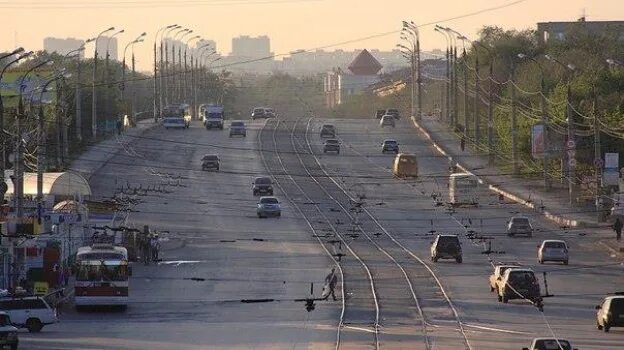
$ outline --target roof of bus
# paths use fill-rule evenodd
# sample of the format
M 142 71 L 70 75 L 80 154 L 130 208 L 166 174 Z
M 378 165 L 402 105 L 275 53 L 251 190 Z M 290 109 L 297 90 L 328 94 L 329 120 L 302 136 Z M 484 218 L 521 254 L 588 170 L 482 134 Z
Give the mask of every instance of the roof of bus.
M 116 246 L 105 244 L 97 245 L 99 244 L 95 244 L 92 246 L 85 246 L 78 248 L 77 255 L 78 255 L 95 252 L 118 252 L 123 254 L 127 256 L 127 249 L 124 247 Z

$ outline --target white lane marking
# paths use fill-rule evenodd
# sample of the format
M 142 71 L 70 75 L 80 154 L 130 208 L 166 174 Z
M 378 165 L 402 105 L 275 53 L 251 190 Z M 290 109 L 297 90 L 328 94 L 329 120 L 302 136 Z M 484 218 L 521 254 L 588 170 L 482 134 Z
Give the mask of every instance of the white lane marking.
M 345 325 L 343 328 L 352 329 L 352 330 L 356 330 L 369 333 L 375 333 L 375 330 L 373 330 L 365 328 L 360 327 L 348 326 Z

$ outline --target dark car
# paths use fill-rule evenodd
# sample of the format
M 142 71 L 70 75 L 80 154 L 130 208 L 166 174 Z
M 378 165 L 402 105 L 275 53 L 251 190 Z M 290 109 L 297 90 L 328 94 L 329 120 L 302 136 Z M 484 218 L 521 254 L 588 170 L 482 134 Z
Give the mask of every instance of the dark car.
M 205 155 L 202 159 L 202 170 L 212 170 L 219 171 L 220 165 L 220 160 L 218 156 L 213 154 L 209 154 L 211 155 Z
M 456 235 L 438 235 L 434 241 L 431 246 L 431 261 L 436 262 L 440 259 L 454 259 L 458 263 L 462 263 L 462 251 L 458 236 Z
M 400 113 L 398 109 L 387 109 L 385 112 L 385 114 L 388 114 L 394 116 L 396 120 L 400 119 Z
M 529 348 L 525 347 L 521 350 L 578 350 L 575 348 L 573 348 L 569 341 L 564 339 L 546 338 L 534 338 Z
M 388 152 L 398 154 L 399 152 L 399 145 L 397 141 L 392 139 L 387 139 L 382 142 L 382 153 L 384 153 Z
M 269 117 L 266 112 L 265 108 L 254 108 L 251 114 L 251 117 L 252 119 L 265 118 Z
M 383 115 L 387 114 L 386 113 L 386 110 L 382 110 L 384 109 L 380 110 L 377 110 L 375 114 L 376 119 L 381 119 Z
M 272 180 L 270 177 L 262 176 L 260 177 L 256 177 L 253 182 L 252 185 L 252 191 L 254 196 L 259 195 L 265 195 L 272 196 L 273 194 Z
M 329 139 L 325 141 L 323 148 L 323 153 L 334 152 L 337 154 L 341 153 L 340 152 L 340 143 L 338 140 L 334 139 Z
M 0 350 L 7 346 L 12 350 L 17 349 L 19 344 L 18 333 L 18 329 L 13 325 L 9 316 L 6 312 L 0 310 Z
M 332 138 L 336 136 L 335 127 L 332 125 L 330 124 L 326 124 L 321 127 L 320 136 L 321 137 L 328 137 Z
M 506 303 L 510 300 L 515 299 L 527 299 L 533 302 L 540 307 L 542 298 L 538 281 L 533 270 L 528 268 L 509 268 L 504 273 L 498 288 L 498 300 L 501 302 Z
M 236 135 L 244 137 L 246 137 L 246 127 L 244 122 L 240 121 L 232 121 L 230 127 L 230 131 L 229 136 L 232 137 Z

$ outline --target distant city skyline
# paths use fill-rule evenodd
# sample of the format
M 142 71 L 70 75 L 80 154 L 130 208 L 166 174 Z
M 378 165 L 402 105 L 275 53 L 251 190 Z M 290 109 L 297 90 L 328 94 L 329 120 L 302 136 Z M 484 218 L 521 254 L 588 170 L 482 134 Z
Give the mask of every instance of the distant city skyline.
M 398 31 L 403 20 L 412 20 L 418 24 L 429 24 L 420 28 L 422 50 L 445 48 L 445 38 L 432 30 L 434 22 L 449 26 L 470 38 L 476 38 L 483 25 L 496 25 L 508 29 L 535 29 L 538 22 L 559 21 L 574 21 L 585 13 L 589 21 L 604 20 L 618 20 L 624 18 L 624 8 L 619 0 L 556 0 L 544 2 L 527 0 L 511 6 L 481 13 L 480 10 L 511 4 L 511 0 L 474 0 L 469 2 L 458 0 L 440 0 L 430 4 L 416 3 L 411 0 L 391 0 L 382 4 L 367 4 L 354 0 L 326 0 L 279 3 L 255 3 L 212 5 L 207 2 L 191 2 L 170 7 L 140 0 L 133 1 L 133 6 L 119 6 L 116 1 L 80 2 L 70 0 L 62 6 L 42 0 L 33 0 L 34 5 L 25 6 L 19 3 L 2 5 L 4 35 L 0 36 L 0 51 L 22 46 L 30 50 L 43 50 L 43 37 L 74 38 L 84 41 L 112 25 L 126 32 L 117 36 L 121 49 L 142 32 L 147 32 L 146 41 L 134 46 L 139 70 L 151 71 L 153 38 L 157 30 L 169 24 L 177 23 L 194 30 L 194 33 L 216 41 L 220 53 L 226 55 L 232 51 L 232 38 L 244 35 L 252 37 L 267 35 L 271 40 L 270 50 L 280 59 L 296 49 L 314 50 L 318 48 L 353 50 L 357 48 L 392 50 L 399 41 Z M 88 44 L 85 56 L 92 57 L 94 44 Z

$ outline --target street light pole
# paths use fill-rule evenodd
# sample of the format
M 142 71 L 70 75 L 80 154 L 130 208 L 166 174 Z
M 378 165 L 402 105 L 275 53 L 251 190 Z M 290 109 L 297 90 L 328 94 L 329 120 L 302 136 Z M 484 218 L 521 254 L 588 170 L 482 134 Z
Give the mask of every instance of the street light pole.
M 122 67 L 121 95 L 121 99 L 122 107 L 127 114 L 125 106 L 125 98 L 124 100 L 125 95 L 126 75 L 126 56 L 128 47 L 133 47 L 135 43 L 143 42 L 146 35 L 145 31 L 142 34 L 132 41 L 128 43 L 125 47 L 123 52 Z M 132 63 L 134 67 L 134 50 L 132 57 L 133 61 Z M 135 117 L 134 113 L 132 113 L 131 118 Z M 133 79 L 134 77 L 134 68 L 133 69 Z M 134 80 L 133 85 L 134 87 Z
M 162 113 L 163 106 L 168 104 L 168 75 L 170 74 L 169 63 L 169 43 L 168 36 L 172 31 L 182 28 L 176 24 L 170 28 L 163 31 L 160 42 L 161 42 L 160 48 L 161 62 L 160 89 L 160 110 Z M 163 50 L 165 58 L 163 62 Z M 163 95 L 164 97 L 164 105 L 163 102 Z M 164 49 L 163 46 L 163 41 L 164 43 Z
M 158 63 L 157 56 L 158 52 L 157 45 L 159 35 L 165 30 L 176 26 L 174 25 L 165 26 L 157 30 L 154 38 L 153 51 L 153 65 L 154 63 L 153 72 L 153 119 L 155 124 L 162 108 L 162 100 L 160 92 L 162 89 L 162 83 L 163 82 L 159 81 L 158 74 L 160 74 L 161 78 L 163 73 L 162 69 L 162 40 L 160 40 L 160 60 L 161 68 L 158 70 Z
M 193 32 L 193 30 L 189 30 L 189 31 L 181 35 L 179 39 L 180 43 L 178 46 L 178 61 L 179 67 L 178 74 L 174 77 L 177 81 L 175 84 L 176 94 L 177 98 L 180 103 L 184 103 L 182 95 L 182 90 L 184 74 L 182 63 L 182 44 L 185 37 Z
M 197 35 L 187 39 L 187 40 L 185 44 L 184 57 L 184 69 L 183 90 L 183 98 L 185 103 L 187 102 L 188 82 L 188 73 L 187 56 L 188 46 L 191 41 L 201 38 L 201 36 Z M 192 111 L 192 114 L 195 115 L 195 111 Z
M 446 97 L 445 102 L 445 118 L 451 127 L 454 125 L 450 111 L 451 103 L 451 85 L 452 81 L 451 74 L 451 49 L 450 40 L 447 33 L 441 29 L 437 25 L 433 30 L 444 36 L 446 43 L 446 55 L 445 53 L 446 61 L 446 69 L 445 92 Z M 442 109 L 442 103 L 441 106 Z
M 97 92 L 96 88 L 97 70 L 98 53 L 97 48 L 97 43 L 101 36 L 107 32 L 115 30 L 115 27 L 111 27 L 103 31 L 97 35 L 95 40 L 94 57 L 93 71 L 92 82 L 92 138 L 94 142 L 97 137 Z
M 171 69 L 169 72 L 169 79 L 170 83 L 168 95 L 169 95 L 173 101 L 175 98 L 176 81 L 175 80 L 176 74 L 176 70 L 175 45 L 178 39 L 178 35 L 186 33 L 190 31 L 190 29 L 184 28 L 178 31 L 174 34 L 171 42 L 171 46 L 172 62 Z

